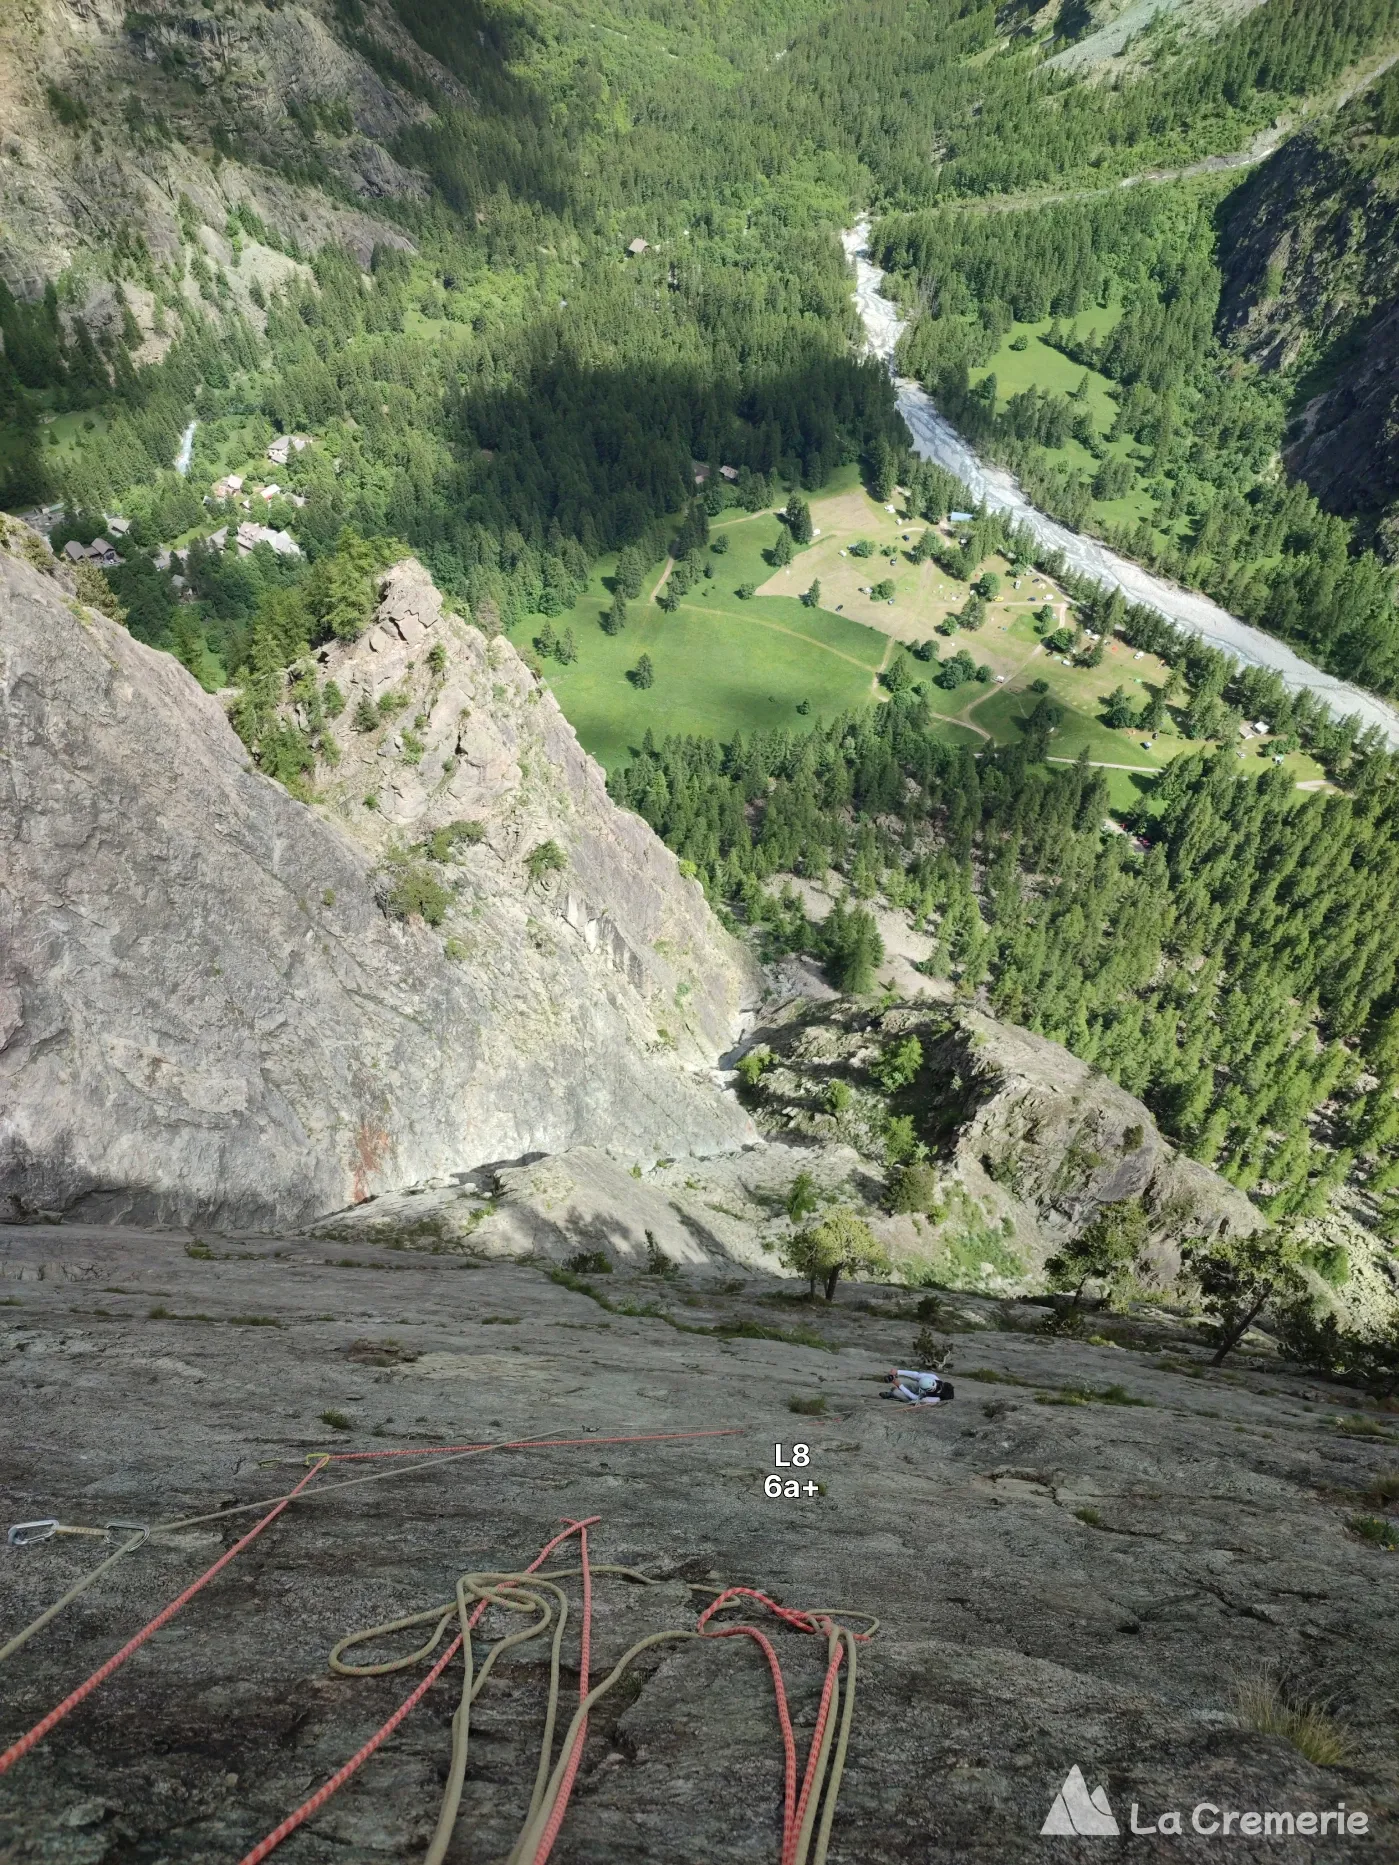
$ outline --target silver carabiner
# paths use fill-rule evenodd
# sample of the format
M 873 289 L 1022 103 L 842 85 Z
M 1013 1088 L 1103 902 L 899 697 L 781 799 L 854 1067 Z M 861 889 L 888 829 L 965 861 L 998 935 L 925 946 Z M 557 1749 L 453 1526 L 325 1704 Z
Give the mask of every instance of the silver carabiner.
M 15 1547 L 22 1547 L 34 1544 L 52 1537 L 56 1534 L 59 1524 L 57 1518 L 47 1518 L 12 1525 L 8 1532 L 8 1545 Z
M 143 1543 L 149 1538 L 150 1530 L 149 1525 L 133 1521 L 113 1520 L 105 1524 L 106 1534 L 110 1537 L 119 1532 L 124 1532 L 130 1534 L 140 1534 Z

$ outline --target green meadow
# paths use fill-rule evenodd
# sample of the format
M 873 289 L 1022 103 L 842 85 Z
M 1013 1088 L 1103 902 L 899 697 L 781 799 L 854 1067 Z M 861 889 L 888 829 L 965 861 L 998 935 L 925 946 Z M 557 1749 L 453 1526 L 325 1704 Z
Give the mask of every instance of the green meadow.
M 585 748 L 608 769 L 629 763 L 645 734 L 706 736 L 723 742 L 758 729 L 805 730 L 842 712 L 883 700 L 879 674 L 966 598 L 967 585 L 909 560 L 910 521 L 869 500 L 851 466 L 809 501 L 818 535 L 782 572 L 766 556 L 782 530 L 775 512 L 729 510 L 713 521 L 705 561 L 714 573 L 695 583 L 669 615 L 655 601 L 670 564 L 655 567 L 619 635 L 609 635 L 599 624 L 611 602 L 613 559 L 604 559 L 573 609 L 549 624 L 556 636 L 572 630 L 578 657 L 571 664 L 543 657 L 542 671 Z M 964 683 L 950 690 L 935 684 L 936 664 L 910 658 L 907 663 L 949 743 L 1016 744 L 1043 685 L 1062 713 L 1049 750 L 1053 759 L 1074 759 L 1083 752 L 1105 771 L 1113 808 L 1141 805 L 1158 770 L 1193 745 L 1182 733 L 1177 705 L 1148 744 L 1141 728 L 1109 728 L 1099 716 L 1112 689 L 1125 685 L 1138 709 L 1167 676 L 1163 664 L 1113 639 L 1097 668 L 1048 653 L 1029 612 L 1049 595 L 1064 602 L 1047 578 L 1029 574 L 1018 587 L 1004 558 L 986 561 L 1003 581 L 981 630 L 938 641 L 942 658 L 961 647 L 989 667 L 992 684 Z M 859 578 L 885 574 L 886 558 L 850 559 L 846 548 L 862 536 L 894 552 L 899 602 L 892 609 L 859 596 Z M 1275 754 L 1273 742 L 1251 741 L 1240 748 L 1244 774 L 1259 776 Z M 1322 776 L 1314 761 L 1294 752 L 1284 761 L 1296 783 Z M 543 636 L 544 620 L 536 616 L 514 629 L 516 645 L 527 651 Z M 632 677 L 643 654 L 652 662 L 653 684 L 642 688 Z M 820 580 L 820 601 L 809 607 L 798 597 Z M 1008 352 L 1028 372 L 1036 360 L 1027 352 Z M 837 597 L 871 621 L 835 610 Z M 769 591 L 740 599 L 739 586 Z
M 972 372 L 973 383 L 983 382 L 989 373 L 996 377 L 998 411 L 1003 411 L 1012 397 L 1032 387 L 1057 395 L 1073 396 L 1087 375 L 1085 402 L 1099 435 L 1106 436 L 1117 417 L 1118 398 L 1108 377 L 1074 362 L 1042 340 L 1051 327 L 1052 319 L 1029 323 L 1014 322 L 986 367 Z M 1154 501 L 1137 481 L 1124 497 L 1110 501 L 1095 500 L 1092 508 L 1100 521 L 1123 525 L 1154 515 Z M 1072 320 L 1061 320 L 1061 328 L 1073 330 L 1076 336 L 1106 336 L 1122 316 L 1122 304 L 1116 303 L 1107 308 L 1093 307 Z M 1069 437 L 1062 447 L 1048 456 L 1054 463 L 1093 476 L 1100 462 L 1075 438 Z M 1103 443 L 1106 455 L 1121 457 L 1140 467 L 1144 451 L 1126 438 Z M 1025 348 L 1011 347 L 1023 341 Z
M 713 523 L 711 538 L 728 537 L 728 551 L 706 554 L 715 574 L 694 586 L 671 615 L 653 600 L 667 565 L 652 572 L 621 633 L 608 636 L 599 621 L 610 602 L 612 560 L 606 560 L 573 610 L 552 623 L 556 634 L 572 627 L 579 657 L 572 663 L 544 662 L 545 677 L 584 746 L 607 768 L 626 763 L 648 727 L 656 736 L 695 734 L 728 741 L 737 733 L 778 726 L 798 731 L 846 710 L 876 701 L 880 690 L 876 678 L 892 643 L 874 628 L 787 597 L 737 598 L 739 585 L 760 583 L 772 573 L 761 552 L 775 541 L 780 526 L 771 511 L 752 516 L 731 511 Z M 654 684 L 643 690 L 629 678 L 643 652 L 653 662 Z M 532 620 L 515 632 L 522 648 L 543 625 Z

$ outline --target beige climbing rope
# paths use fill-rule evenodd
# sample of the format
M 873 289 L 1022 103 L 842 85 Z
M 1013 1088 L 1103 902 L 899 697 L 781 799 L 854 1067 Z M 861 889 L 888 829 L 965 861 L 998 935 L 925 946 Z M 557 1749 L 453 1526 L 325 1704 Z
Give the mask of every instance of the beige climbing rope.
M 643 1652 L 662 1644 L 750 1633 L 766 1647 L 773 1665 L 783 1732 L 790 1733 L 780 1673 L 769 1645 L 753 1628 L 729 1626 L 707 1631 L 703 1624 L 714 1612 L 739 1603 L 735 1591 L 693 1586 L 692 1590 L 717 1596 L 696 1627 L 675 1627 L 644 1636 L 625 1651 L 608 1674 L 580 1700 L 551 1767 L 559 1701 L 561 1648 L 569 1613 L 568 1599 L 558 1582 L 588 1576 L 614 1575 L 647 1586 L 657 1582 L 629 1566 L 591 1563 L 566 1569 L 470 1572 L 458 1576 L 453 1600 L 347 1635 L 331 1649 L 330 1670 L 342 1676 L 380 1676 L 408 1670 L 430 1658 L 452 1625 L 458 1626 L 464 1665 L 460 1701 L 452 1722 L 451 1756 L 442 1804 L 424 1865 L 441 1865 L 458 1823 L 469 1749 L 471 1708 L 504 1652 L 550 1634 L 550 1674 L 539 1758 L 524 1823 L 504 1865 L 540 1865 L 562 1815 L 580 1734 L 591 1711 L 617 1686 Z M 844 1608 L 790 1612 L 743 1588 L 801 1630 L 826 1632 L 827 1681 L 801 1798 L 784 1836 L 781 1865 L 825 1865 L 854 1714 L 858 1640 L 870 1638 L 879 1626 L 874 1616 Z M 530 1624 L 493 1642 L 478 1667 L 473 1659 L 471 1626 L 489 1606 L 530 1616 Z M 404 1656 L 366 1664 L 347 1663 L 345 1653 L 426 1626 L 433 1627 L 426 1640 Z M 866 1629 L 856 1633 L 841 1617 L 863 1621 Z M 842 1665 L 846 1673 L 843 1691 L 835 1680 Z M 260 1847 L 248 1859 L 265 1857 Z

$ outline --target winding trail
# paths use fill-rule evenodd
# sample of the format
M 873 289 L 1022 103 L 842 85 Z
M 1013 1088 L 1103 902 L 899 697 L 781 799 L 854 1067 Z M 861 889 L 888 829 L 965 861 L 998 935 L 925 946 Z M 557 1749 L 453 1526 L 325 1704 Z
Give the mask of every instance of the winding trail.
M 950 198 L 944 204 L 949 210 L 981 212 L 1019 211 L 1072 201 L 1100 198 L 1145 184 L 1177 182 L 1207 175 L 1240 170 L 1259 165 L 1278 149 L 1289 129 L 1273 125 L 1259 132 L 1246 149 L 1202 158 L 1176 168 L 1153 168 L 1098 186 L 1056 191 L 1049 190 Z
M 855 303 L 866 331 L 868 352 L 885 360 L 895 385 L 897 406 L 912 435 L 914 452 L 955 474 L 966 485 L 972 498 L 1009 517 L 1029 531 L 1041 546 L 1061 552 L 1070 569 L 1110 589 L 1119 589 L 1128 601 L 1150 607 L 1178 626 L 1188 629 L 1241 662 L 1274 670 L 1290 692 L 1311 691 L 1337 716 L 1356 715 L 1364 726 L 1375 726 L 1391 748 L 1399 748 L 1399 711 L 1372 693 L 1321 671 L 1274 637 L 1240 620 L 1200 593 L 1187 590 L 1122 557 L 1092 537 L 1072 531 L 1031 504 L 1010 472 L 983 462 L 933 404 L 918 382 L 898 376 L 893 365 L 896 346 L 905 326 L 894 303 L 879 292 L 884 274 L 871 263 L 868 252 L 870 224 L 866 219 L 841 235 L 846 253 L 855 270 Z

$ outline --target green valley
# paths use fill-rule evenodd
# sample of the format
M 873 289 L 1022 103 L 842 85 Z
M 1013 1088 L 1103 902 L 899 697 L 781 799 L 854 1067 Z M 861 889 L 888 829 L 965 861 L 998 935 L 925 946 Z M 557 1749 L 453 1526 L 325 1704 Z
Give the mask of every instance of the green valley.
M 0 165 L 0 495 L 27 559 L 215 692 L 256 768 L 357 836 L 393 836 L 398 793 L 417 784 L 445 657 L 410 708 L 406 686 L 348 700 L 331 668 L 375 642 L 387 575 L 412 555 L 453 612 L 546 683 L 619 804 L 645 818 L 702 881 L 711 908 L 768 958 L 801 951 L 848 991 L 871 987 L 876 908 L 925 941 L 929 983 L 1055 1040 L 1140 1095 L 1173 1143 L 1218 1167 L 1279 1225 L 1339 1209 L 1382 1250 L 1399 1234 L 1395 758 L 1384 710 L 1350 717 L 1336 675 L 1366 699 L 1399 691 L 1390 377 L 1398 32 L 1385 0 L 1179 6 L 1128 32 L 1113 2 L 980 7 L 957 0 L 779 0 L 434 4 L 434 0 L 156 0 L 70 45 L 51 0 L 0 21 L 15 107 Z M 905 325 L 896 360 L 983 459 L 1014 471 L 1033 504 L 1183 591 L 1205 591 L 1256 632 L 1242 660 L 1098 582 L 987 509 L 911 440 L 888 368 L 866 345 L 840 235 L 862 219 Z M 469 815 L 388 847 L 385 896 L 434 929 L 458 896 Z M 570 859 L 552 835 L 531 848 L 530 901 Z M 782 888 L 788 875 L 840 896 L 824 922 Z M 441 935 L 455 964 L 473 950 L 462 931 Z

